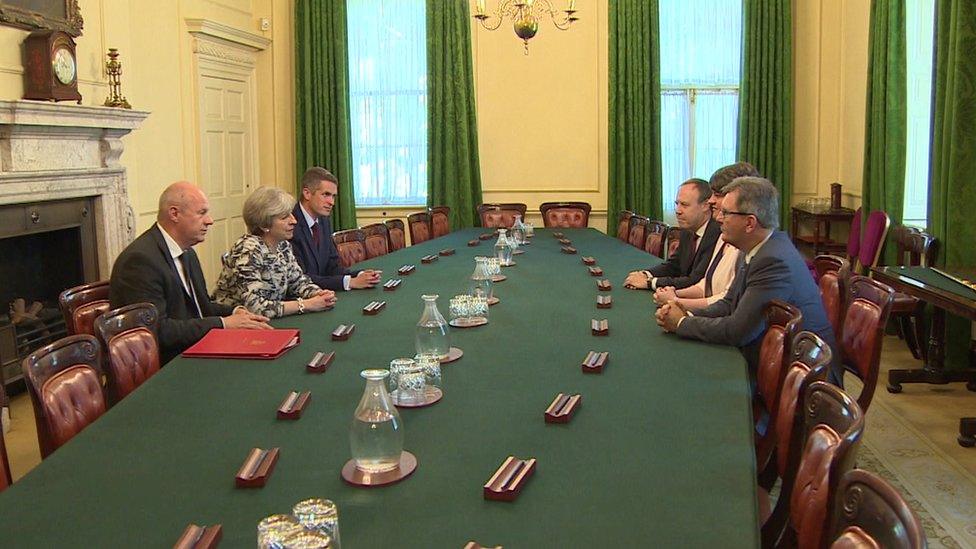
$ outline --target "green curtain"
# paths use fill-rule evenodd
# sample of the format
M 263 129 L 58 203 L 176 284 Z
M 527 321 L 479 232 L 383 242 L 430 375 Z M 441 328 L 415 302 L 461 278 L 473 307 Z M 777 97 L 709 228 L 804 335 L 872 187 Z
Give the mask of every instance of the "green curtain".
M 302 0 L 295 2 L 296 146 L 296 165 L 299 184 L 301 175 L 311 166 L 320 166 L 330 170 L 339 180 L 337 203 L 332 212 L 331 218 L 333 230 L 356 227 L 356 211 L 353 181 L 349 103 L 348 58 L 346 8 L 345 0 Z
M 475 226 L 477 218 L 476 209 L 482 198 L 470 33 L 469 1 L 426 0 L 427 43 L 428 173 L 428 206 L 447 206 L 451 208 L 450 221 L 453 228 Z
M 620 210 L 631 210 L 655 219 L 663 219 L 662 192 L 659 19 L 657 0 L 615 0 L 609 3 L 609 123 L 608 226 L 613 232 Z
M 865 219 L 871 211 L 884 210 L 895 224 L 903 221 L 907 131 L 907 81 L 905 0 L 872 0 L 869 38 L 869 57 L 866 114 L 864 165 L 862 185 L 862 208 Z M 885 249 L 883 264 L 897 264 L 897 250 L 890 234 Z
M 789 227 L 790 205 L 792 192 L 793 144 L 792 0 L 744 0 L 743 41 L 743 71 L 740 88 L 737 158 L 752 163 L 762 175 L 771 181 L 781 193 L 781 228 Z
M 976 225 L 973 221 L 973 213 L 976 209 L 976 130 L 976 56 L 972 52 L 976 51 L 976 2 L 957 0 L 939 0 L 936 5 L 933 130 L 928 208 L 928 229 L 938 239 L 940 250 L 938 263 L 943 267 L 976 266 Z M 949 319 L 946 363 L 951 366 L 966 366 L 972 324 L 953 317 Z

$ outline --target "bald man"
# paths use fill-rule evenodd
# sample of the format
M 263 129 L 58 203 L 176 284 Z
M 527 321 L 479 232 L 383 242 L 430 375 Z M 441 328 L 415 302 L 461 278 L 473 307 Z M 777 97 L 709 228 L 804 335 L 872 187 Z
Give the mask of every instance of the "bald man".
M 160 198 L 156 223 L 136 239 L 119 255 L 113 267 L 110 283 L 110 301 L 113 308 L 140 302 L 153 302 L 159 313 L 157 336 L 160 346 L 160 363 L 165 364 L 200 339 L 212 328 L 268 329 L 267 318 L 250 313 L 243 307 L 234 308 L 211 302 L 199 261 L 192 247 L 204 241 L 210 226 L 214 223 L 206 194 L 192 183 L 181 181 L 166 187 Z

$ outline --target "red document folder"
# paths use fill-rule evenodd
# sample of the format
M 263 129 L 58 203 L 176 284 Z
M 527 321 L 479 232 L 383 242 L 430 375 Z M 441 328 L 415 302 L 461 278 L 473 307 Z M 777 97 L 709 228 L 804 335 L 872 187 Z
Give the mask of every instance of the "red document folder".
M 203 358 L 275 359 L 297 345 L 300 340 L 299 330 L 292 329 L 257 330 L 237 329 L 211 329 L 202 339 L 182 353 L 183 357 Z

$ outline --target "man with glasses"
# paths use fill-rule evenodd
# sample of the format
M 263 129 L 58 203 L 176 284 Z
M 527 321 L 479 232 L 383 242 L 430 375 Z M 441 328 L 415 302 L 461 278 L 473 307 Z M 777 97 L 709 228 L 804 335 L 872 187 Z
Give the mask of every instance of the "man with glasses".
M 679 186 L 675 203 L 675 213 L 681 230 L 678 248 L 665 262 L 641 271 L 634 271 L 628 274 L 624 282 L 625 287 L 633 289 L 646 289 L 655 290 L 660 287 L 686 288 L 698 282 L 704 275 L 720 232 L 719 225 L 712 220 L 708 200 L 711 194 L 708 183 L 702 179 L 694 178 L 686 181 Z
M 756 177 L 743 177 L 735 180 L 728 186 L 719 212 L 724 240 L 741 251 L 734 282 L 724 298 L 704 308 L 687 310 L 673 301 L 660 306 L 656 314 L 657 323 L 665 330 L 686 338 L 738 346 L 745 356 L 754 381 L 762 338 L 767 329 L 762 315 L 765 305 L 776 298 L 796 306 L 803 314 L 801 328 L 815 333 L 828 343 L 837 358 L 835 337 L 823 306 L 818 289 L 803 259 L 786 234 L 778 229 L 779 203 L 777 190 L 768 180 Z M 842 387 L 842 367 L 835 357 L 830 374 L 832 382 Z
M 672 286 L 658 287 L 654 295 L 654 302 L 661 306 L 669 301 L 675 301 L 686 309 L 693 308 L 703 308 L 723 298 L 734 280 L 735 268 L 739 253 L 737 249 L 726 242 L 721 234 L 716 243 L 708 266 L 702 279 L 691 286 L 681 289 L 676 289 Z M 746 162 L 740 162 L 719 168 L 710 178 L 709 183 L 712 192 L 708 200 L 713 220 L 720 225 L 719 213 L 721 202 L 725 195 L 725 189 L 735 178 L 749 176 L 760 176 L 755 167 Z

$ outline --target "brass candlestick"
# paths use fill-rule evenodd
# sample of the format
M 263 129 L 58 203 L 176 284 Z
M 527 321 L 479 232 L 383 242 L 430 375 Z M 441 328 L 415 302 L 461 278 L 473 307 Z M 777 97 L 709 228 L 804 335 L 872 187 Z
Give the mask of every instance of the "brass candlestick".
M 108 55 L 108 61 L 106 61 L 106 67 L 109 79 L 109 84 L 110 92 L 104 103 L 104 106 L 111 107 L 117 107 L 127 109 L 131 109 L 132 107 L 120 91 L 121 85 L 120 80 L 122 65 L 118 59 L 119 55 L 117 48 L 109 48 Z

